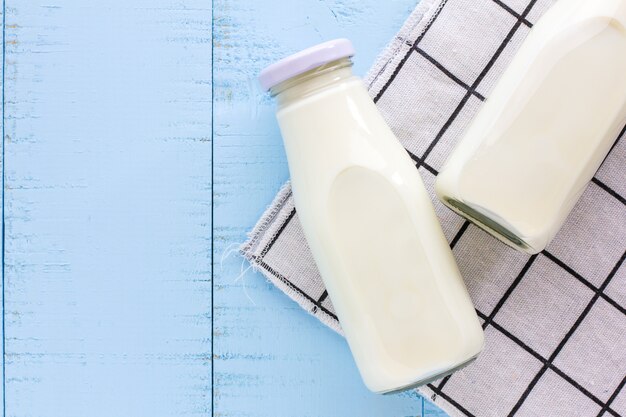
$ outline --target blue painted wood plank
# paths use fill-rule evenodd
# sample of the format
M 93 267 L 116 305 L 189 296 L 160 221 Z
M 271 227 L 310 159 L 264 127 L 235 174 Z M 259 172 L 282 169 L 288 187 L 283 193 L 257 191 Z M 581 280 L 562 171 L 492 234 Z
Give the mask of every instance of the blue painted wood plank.
M 211 180 L 211 9 L 206 1 L 147 0 L 95 2 L 76 0 L 21 1 L 6 0 L 5 122 L 5 267 L 6 416 L 205 416 L 210 414 Z
M 0 272 L 0 307 L 2 315 L 0 326 L 0 358 L 0 375 L 2 378 L 2 382 L 0 385 L 0 401 L 2 405 L 2 413 L 3 417 L 6 415 L 4 408 L 5 393 L 4 386 L 5 375 L 4 374 L 5 365 L 4 344 L 4 327 L 5 323 L 4 304 L 4 283 L 5 279 L 4 268 L 4 209 L 5 205 L 4 196 L 4 192 L 2 192 L 1 200 L 2 224 L 1 229 L 0 250 L 2 262 L 2 268 Z M 4 19 L 5 15 L 5 2 L 3 1 L 0 10 L 0 20 L 2 23 L 2 31 L 1 35 L 2 43 L 2 53 L 0 67 L 1 67 L 0 80 L 0 113 L 2 116 L 1 127 L 3 139 L 5 135 L 5 115 L 4 111 L 5 91 L 5 23 Z M 2 172 L 2 177 L 0 180 L 2 183 L 2 190 L 4 190 L 4 139 L 2 145 L 2 149 L 0 153 L 0 172 Z
M 216 0 L 214 12 L 215 37 L 214 158 L 215 233 L 214 362 L 215 415 L 224 416 L 277 417 L 286 416 L 445 416 L 437 408 L 425 402 L 414 392 L 388 396 L 379 396 L 368 392 L 361 381 L 344 340 L 310 316 L 257 273 L 245 269 L 241 259 L 229 253 L 240 243 L 288 176 L 281 138 L 274 118 L 272 102 L 257 87 L 256 76 L 262 67 L 290 53 L 323 40 L 344 36 L 353 39 L 357 50 L 355 72 L 363 75 L 374 59 L 399 28 L 415 5 L 415 0 L 380 2 L 373 0 L 296 0 L 292 1 L 268 0 L 253 2 L 242 0 Z

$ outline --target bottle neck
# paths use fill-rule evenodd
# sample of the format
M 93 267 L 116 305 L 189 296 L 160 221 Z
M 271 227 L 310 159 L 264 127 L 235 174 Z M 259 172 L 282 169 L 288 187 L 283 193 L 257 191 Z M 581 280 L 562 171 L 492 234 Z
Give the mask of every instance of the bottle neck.
M 291 78 L 277 85 L 270 90 L 272 95 L 276 98 L 279 107 L 283 107 L 320 90 L 339 83 L 354 77 L 351 70 L 352 62 L 349 58 L 343 58 L 323 65 Z

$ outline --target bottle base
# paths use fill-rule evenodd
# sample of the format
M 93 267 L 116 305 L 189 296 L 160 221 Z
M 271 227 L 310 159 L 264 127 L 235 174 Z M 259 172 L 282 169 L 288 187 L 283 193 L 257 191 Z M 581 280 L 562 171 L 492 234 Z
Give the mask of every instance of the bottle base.
M 450 198 L 446 198 L 441 201 L 453 211 L 462 216 L 477 226 L 509 246 L 520 251 L 530 254 L 535 254 L 541 251 L 535 249 L 510 229 L 495 221 L 469 205 L 458 200 Z
M 376 393 L 385 395 L 392 394 L 417 388 L 421 386 L 432 382 L 449 375 L 463 368 L 471 363 L 476 359 L 478 355 L 475 355 L 468 360 L 458 365 L 423 379 L 409 383 L 400 387 L 385 391 L 379 391 Z

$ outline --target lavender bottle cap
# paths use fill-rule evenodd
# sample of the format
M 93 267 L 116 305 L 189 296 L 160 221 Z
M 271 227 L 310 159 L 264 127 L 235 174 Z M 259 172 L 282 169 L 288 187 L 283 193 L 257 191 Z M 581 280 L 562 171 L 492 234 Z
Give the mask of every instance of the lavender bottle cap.
M 330 62 L 343 58 L 355 55 L 354 47 L 349 39 L 334 39 L 308 48 L 289 56 L 274 63 L 262 70 L 258 78 L 261 85 L 264 90 L 268 90 L 280 83 L 288 79 Z

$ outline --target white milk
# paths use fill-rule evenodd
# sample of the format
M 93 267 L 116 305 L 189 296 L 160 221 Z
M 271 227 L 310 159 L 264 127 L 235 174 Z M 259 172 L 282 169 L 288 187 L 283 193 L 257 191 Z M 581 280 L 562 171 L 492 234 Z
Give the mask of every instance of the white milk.
M 359 78 L 351 75 L 350 60 L 345 58 L 330 63 L 284 82 L 273 88 L 279 103 L 277 117 L 285 143 L 297 213 L 313 255 L 332 301 L 361 374 L 369 390 L 380 393 L 394 391 L 438 379 L 474 359 L 483 347 L 483 332 L 427 193 L 415 166 L 382 118 Z
M 442 201 L 506 243 L 529 253 L 537 253 L 544 249 L 557 232 L 605 157 L 626 122 L 626 0 L 559 0 L 537 23 L 437 178 L 436 189 Z

